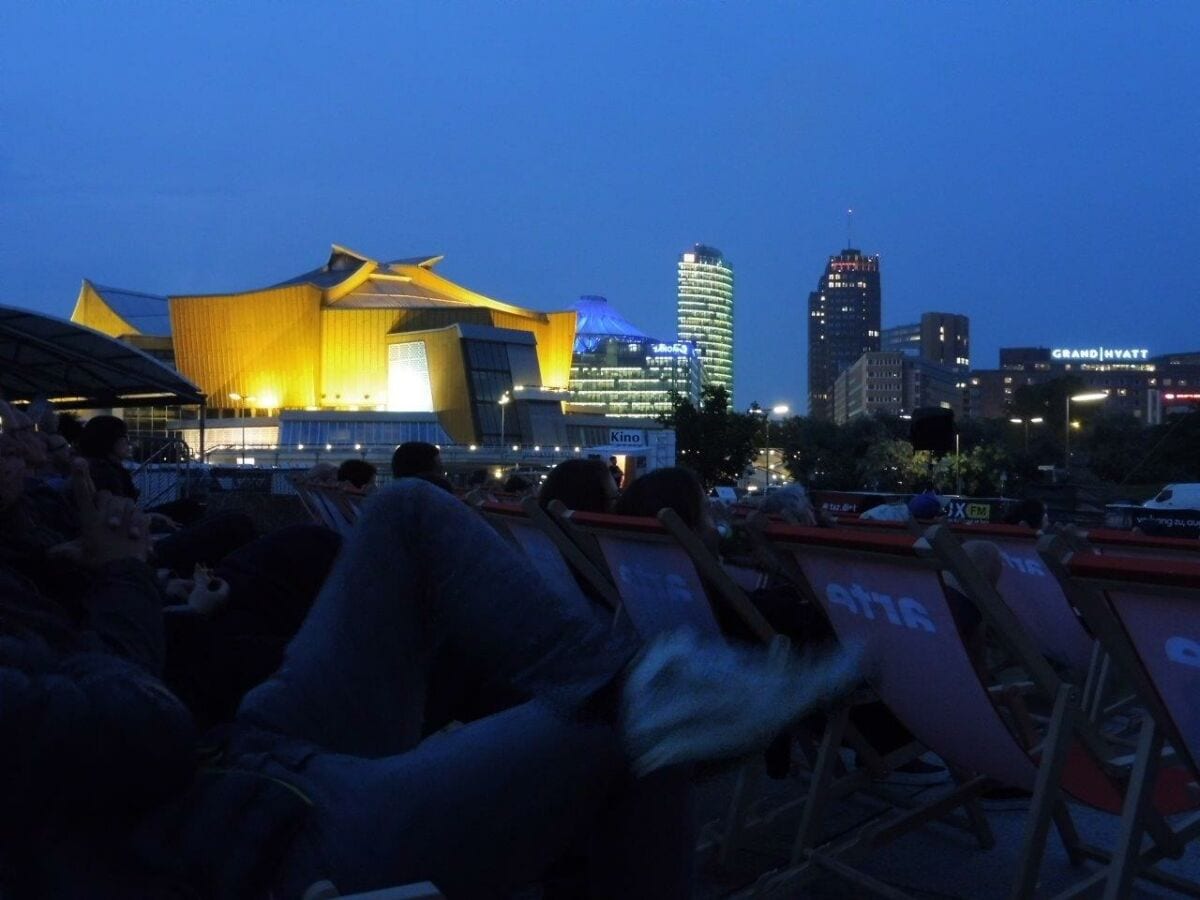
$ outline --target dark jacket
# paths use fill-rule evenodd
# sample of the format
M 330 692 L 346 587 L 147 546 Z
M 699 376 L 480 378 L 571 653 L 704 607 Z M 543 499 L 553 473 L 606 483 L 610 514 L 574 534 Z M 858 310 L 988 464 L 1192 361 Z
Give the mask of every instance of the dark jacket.
M 106 458 L 88 457 L 87 459 L 92 480 L 97 490 L 107 491 L 116 496 L 125 497 L 136 500 L 140 493 L 134 484 L 131 473 L 122 465 Z
M 304 816 L 305 801 L 288 787 L 252 774 L 198 768 L 200 745 L 186 707 L 160 682 L 164 648 L 160 600 L 149 568 L 132 560 L 108 565 L 96 573 L 85 602 L 88 618 L 84 627 L 39 595 L 28 581 L 0 567 L 0 808 L 0 897 L 260 897 Z

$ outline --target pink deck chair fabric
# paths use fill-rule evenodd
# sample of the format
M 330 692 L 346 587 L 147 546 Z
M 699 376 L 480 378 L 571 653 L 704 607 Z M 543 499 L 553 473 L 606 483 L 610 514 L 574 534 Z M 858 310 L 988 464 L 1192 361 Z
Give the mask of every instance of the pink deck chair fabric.
M 1091 662 L 1094 640 L 1083 625 L 1058 581 L 1047 569 L 1037 551 L 1037 533 L 1024 527 L 1001 525 L 966 525 L 950 529 L 960 541 L 983 540 L 994 543 L 1000 551 L 1003 565 L 997 589 L 1003 600 L 1045 656 L 1080 673 L 1086 672 Z
M 589 602 L 566 561 L 552 540 L 532 521 L 519 506 L 512 504 L 489 503 L 482 507 L 482 513 L 512 539 L 530 561 L 537 572 L 549 587 L 557 594 L 566 598 L 579 599 Z
M 1076 554 L 1068 565 L 1072 576 L 1103 580 L 1110 609 L 1120 622 L 1146 674 L 1184 745 L 1175 748 L 1190 761 L 1195 772 L 1200 754 L 1200 563 Z M 1163 587 L 1179 589 L 1177 593 L 1161 593 Z
M 917 565 L 911 537 L 876 534 L 852 534 L 844 538 L 876 551 L 899 552 L 894 562 L 874 553 L 854 561 L 836 550 L 800 540 L 775 541 L 793 555 L 805 575 L 844 646 L 862 642 L 865 648 L 864 666 L 878 695 L 921 743 L 968 771 L 980 772 L 1012 786 L 1033 790 L 1037 769 L 1000 718 L 971 664 L 946 598 L 938 570 Z M 821 533 L 813 529 L 788 529 L 794 532 Z
M 946 598 L 939 571 L 916 563 L 916 538 L 899 535 L 841 533 L 822 529 L 772 527 L 765 536 L 794 556 L 830 619 L 840 640 L 864 642 L 869 679 L 879 696 L 920 742 L 954 764 L 1013 786 L 1032 791 L 1038 761 L 1026 752 L 1001 718 L 970 661 Z M 1062 777 L 1062 789 L 1081 803 L 1113 813 L 1120 813 L 1124 789 L 1107 775 L 1087 750 L 1077 743 L 1070 748 Z M 1186 775 L 1177 766 L 1161 770 L 1154 791 L 1154 807 L 1166 816 L 1194 806 L 1179 790 Z M 846 550 L 861 552 L 857 558 L 845 554 Z
M 664 632 L 688 629 L 703 637 L 721 638 L 721 632 L 702 582 L 686 552 L 672 540 L 664 527 L 656 519 L 577 513 L 572 513 L 569 518 L 573 524 L 583 527 L 594 536 L 612 575 L 622 602 L 622 608 L 639 635 L 646 639 Z

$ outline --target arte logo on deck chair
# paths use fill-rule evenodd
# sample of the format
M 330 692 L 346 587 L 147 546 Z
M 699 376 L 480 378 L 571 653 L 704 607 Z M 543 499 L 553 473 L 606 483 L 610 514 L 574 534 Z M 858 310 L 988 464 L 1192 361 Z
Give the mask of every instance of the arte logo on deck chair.
M 835 583 L 830 583 L 825 588 L 826 596 L 830 603 L 843 607 L 856 615 L 872 620 L 877 619 L 877 611 L 882 611 L 884 618 L 893 625 L 934 633 L 937 629 L 928 614 L 928 610 L 918 601 L 910 597 L 902 597 L 895 601 L 890 595 L 869 591 L 856 583 L 847 588 Z

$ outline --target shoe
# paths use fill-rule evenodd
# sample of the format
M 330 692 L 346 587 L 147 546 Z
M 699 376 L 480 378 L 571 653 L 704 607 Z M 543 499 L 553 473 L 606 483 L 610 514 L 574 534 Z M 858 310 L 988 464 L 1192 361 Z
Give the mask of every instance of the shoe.
M 666 766 L 736 757 L 765 746 L 780 731 L 814 707 L 846 693 L 858 683 L 861 648 L 835 650 L 822 657 L 791 658 L 782 665 L 769 664 L 765 654 L 742 651 L 720 643 L 701 643 L 691 632 L 680 632 L 661 637 L 647 648 L 633 666 L 622 689 L 620 718 L 625 748 L 635 773 L 642 776 Z
M 993 811 L 1014 810 L 1020 810 L 1028 807 L 1032 798 L 1031 792 L 1018 788 L 1000 786 L 985 791 L 979 796 L 984 809 Z

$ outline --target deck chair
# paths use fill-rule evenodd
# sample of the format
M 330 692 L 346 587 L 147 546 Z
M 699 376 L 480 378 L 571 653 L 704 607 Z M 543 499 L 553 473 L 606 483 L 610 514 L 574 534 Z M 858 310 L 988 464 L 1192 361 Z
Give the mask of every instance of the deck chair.
M 1193 796 L 1200 771 L 1200 585 L 1200 561 L 1109 555 L 1072 551 L 1062 538 L 1050 537 L 1041 544 L 1041 552 L 1115 664 L 1134 687 L 1138 703 L 1147 711 L 1134 764 L 1135 777 L 1125 798 L 1118 847 L 1109 866 L 1090 880 L 1092 884 L 1104 881 L 1106 899 L 1126 896 L 1145 866 L 1182 852 L 1185 845 L 1200 835 L 1200 813 L 1194 813 L 1171 829 L 1168 841 L 1157 840 L 1147 848 L 1142 847 L 1154 801 L 1151 788 L 1162 765 L 1164 741 L 1185 766 Z M 1200 885 L 1188 882 L 1168 885 L 1193 896 L 1200 895 Z
M 732 576 L 727 573 L 673 510 L 663 509 L 656 519 L 573 512 L 551 503 L 550 515 L 572 542 L 602 559 L 621 600 L 621 610 L 643 640 L 665 631 L 688 628 L 707 638 L 723 639 L 712 602 L 726 604 L 768 649 L 768 659 L 782 667 L 791 649 L 786 637 L 777 634 L 751 603 Z M 706 827 L 697 848 L 702 852 L 717 849 L 719 862 L 726 864 L 745 838 L 752 805 L 761 776 L 759 759 L 751 758 L 739 767 L 731 803 L 723 822 Z
M 302 900 L 441 900 L 445 897 L 436 886 L 429 882 L 416 883 L 349 895 L 340 894 L 331 881 L 325 880 L 314 883 L 302 895 Z
M 1108 854 L 1079 840 L 1062 796 L 1117 813 L 1125 797 L 1123 778 L 1130 774 L 1111 759 L 1112 752 L 1079 710 L 1077 688 L 1061 680 L 994 589 L 975 568 L 945 526 L 932 526 L 924 538 L 773 526 L 761 535 L 779 554 L 788 556 L 793 577 L 824 609 L 840 640 L 864 643 L 870 683 L 878 695 L 924 746 L 939 754 L 956 774 L 957 786 L 919 808 L 904 811 L 836 842 L 818 846 L 817 825 L 830 798 L 846 708 L 830 717 L 789 869 L 766 877 L 760 886 L 765 894 L 791 889 L 822 870 L 835 872 L 867 890 L 897 897 L 896 890 L 849 866 L 849 862 L 917 827 L 961 808 L 984 849 L 991 847 L 990 832 L 975 800 L 982 789 L 995 783 L 1031 790 L 1033 798 L 1012 896 L 1033 896 L 1050 823 L 1055 823 L 1073 863 L 1089 858 L 1108 862 Z M 985 684 L 969 656 L 945 591 L 944 577 L 950 573 L 984 619 L 1022 665 L 1034 688 L 1054 704 L 1046 735 L 1036 733 L 1018 698 L 1001 686 Z M 1179 811 L 1178 780 L 1159 778 L 1148 828 L 1162 847 L 1176 847 L 1159 816 Z M 1146 869 L 1142 876 L 1167 883 L 1172 877 Z M 1010 701 L 1004 711 L 994 698 Z
M 301 478 L 297 476 L 292 476 L 288 479 L 297 494 L 305 511 L 313 522 L 317 524 L 325 524 L 322 513 L 322 509 L 317 503 L 311 492 L 310 486 Z
M 577 579 L 582 579 L 593 594 L 614 611 L 619 607 L 620 601 L 614 586 L 550 519 L 533 498 L 527 498 L 521 504 L 490 502 L 481 503 L 477 508 L 487 521 L 504 537 L 513 543 L 528 557 L 547 584 L 567 597 L 586 597 Z
M 357 510 L 353 509 L 346 493 L 339 488 L 328 485 L 306 485 L 307 490 L 320 517 L 320 522 L 344 537 L 348 536 L 358 517 Z
M 1003 565 L 997 590 L 1024 630 L 1034 641 L 1043 655 L 1074 673 L 1079 684 L 1084 684 L 1089 671 L 1095 667 L 1095 641 L 1085 628 L 1065 595 L 1059 582 L 1046 568 L 1037 550 L 1038 533 L 1022 525 L 951 525 L 950 532 L 959 540 L 983 540 L 993 543 L 1000 552 Z

